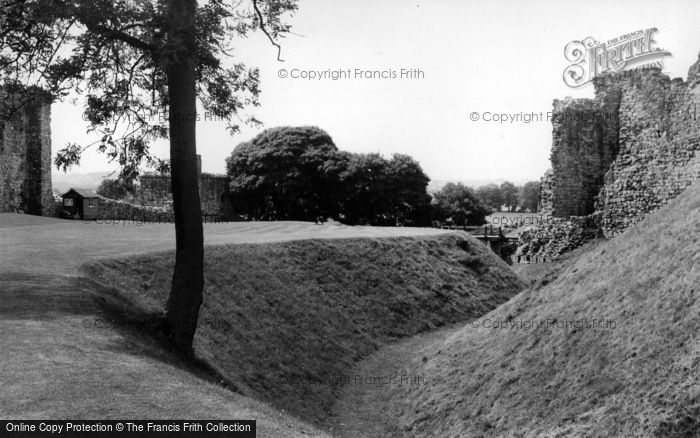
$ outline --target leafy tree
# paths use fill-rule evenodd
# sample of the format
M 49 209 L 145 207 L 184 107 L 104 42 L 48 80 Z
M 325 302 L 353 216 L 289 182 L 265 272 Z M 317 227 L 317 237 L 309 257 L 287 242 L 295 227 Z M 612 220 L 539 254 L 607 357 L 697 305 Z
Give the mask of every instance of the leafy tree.
M 339 166 L 338 179 L 339 192 L 335 194 L 339 218 L 344 222 L 350 224 L 380 224 L 384 225 L 390 222 L 386 209 L 389 197 L 386 189 L 389 185 L 389 177 L 387 173 L 388 161 L 379 154 L 374 153 L 366 154 L 353 154 L 347 153 L 335 160 L 335 165 Z
M 538 207 L 539 202 L 540 190 L 540 183 L 537 181 L 530 181 L 520 188 L 518 195 L 518 205 L 520 210 L 523 211 L 536 212 Z
M 253 0 L 250 8 L 242 8 L 240 3 L 227 3 L 222 0 L 0 0 L 0 83 L 17 94 L 25 85 L 42 87 L 52 99 L 64 98 L 72 91 L 85 96 L 85 117 L 91 124 L 90 130 L 101 135 L 96 148 L 121 166 L 120 178 L 127 180 L 135 178 L 141 163 L 161 168 L 163 163 L 152 157 L 148 147 L 153 140 L 169 138 L 171 175 L 176 233 L 176 259 L 170 296 L 166 308 L 165 327 L 174 346 L 190 354 L 202 298 L 203 278 L 203 235 L 197 179 L 195 134 L 198 97 L 203 109 L 217 117 L 239 120 L 244 107 L 258 105 L 259 86 L 257 69 L 247 69 L 242 63 L 226 69 L 221 62 L 229 54 L 234 37 L 242 37 L 259 27 L 272 42 L 290 30 L 281 18 L 296 9 L 296 0 Z M 85 148 L 71 143 L 59 153 L 54 164 L 64 169 L 78 163 Z M 166 114 L 167 123 L 161 123 L 161 114 Z M 244 116 L 243 120 L 255 123 L 255 119 Z M 232 124 L 230 128 L 234 133 L 238 127 Z M 160 115 L 153 118 L 153 109 Z
M 501 205 L 505 205 L 508 210 L 512 212 L 515 211 L 518 205 L 518 189 L 513 183 L 509 182 L 505 182 L 500 185 L 501 199 Z
M 427 187 L 430 180 L 423 170 L 418 162 L 408 155 L 400 154 L 394 154 L 388 163 L 386 172 L 388 181 L 389 201 L 387 205 L 393 225 L 428 225 L 430 221 L 430 205 L 431 197 L 427 193 Z
M 481 202 L 473 189 L 460 183 L 447 183 L 440 191 L 435 194 L 432 202 L 434 219 L 444 222 L 450 219 L 455 225 L 481 225 L 485 223 L 485 218 L 489 211 Z
M 119 200 L 125 199 L 134 193 L 134 188 L 132 182 L 127 182 L 117 179 L 112 179 L 104 178 L 96 190 L 96 193 L 107 198 Z
M 354 195 L 348 187 L 346 178 L 348 174 L 347 171 L 355 154 L 345 151 L 339 151 L 329 156 L 327 160 L 322 164 L 322 171 L 325 177 L 325 187 L 330 207 L 330 210 L 327 216 L 341 222 L 349 223 L 343 212 L 345 212 Z
M 479 187 L 476 192 L 478 198 L 483 205 L 491 211 L 500 211 L 503 204 L 503 199 L 501 191 L 498 185 L 494 184 L 490 184 L 483 186 Z
M 321 216 L 328 216 L 333 209 L 333 201 L 329 183 L 328 171 L 323 165 L 338 151 L 332 139 L 326 132 L 316 127 L 279 127 L 265 130 L 249 142 L 238 144 L 227 161 L 227 170 L 231 180 L 230 186 L 234 205 L 240 210 L 246 212 L 255 219 L 281 220 L 314 220 Z
M 317 127 L 281 127 L 266 130 L 250 141 L 238 144 L 226 162 L 231 182 L 232 199 L 239 212 L 253 219 L 286 220 L 312 220 L 329 217 L 351 224 L 394 225 L 426 225 L 429 221 L 429 196 L 426 191 L 429 180 L 417 162 L 407 155 L 395 154 L 389 161 L 378 154 L 355 154 L 339 151 L 328 134 Z

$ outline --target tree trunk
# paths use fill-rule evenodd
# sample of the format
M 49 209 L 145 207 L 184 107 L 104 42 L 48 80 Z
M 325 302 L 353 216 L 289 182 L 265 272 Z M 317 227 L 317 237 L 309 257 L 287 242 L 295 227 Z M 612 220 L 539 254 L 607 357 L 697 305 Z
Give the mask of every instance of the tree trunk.
M 176 237 L 176 258 L 170 295 L 166 310 L 166 326 L 171 340 L 177 348 L 187 353 L 192 353 L 192 345 L 202 301 L 203 281 L 203 233 L 197 170 L 196 147 L 196 82 L 194 60 L 194 17 L 196 9 L 196 0 L 170 0 L 167 4 L 171 27 L 168 34 L 173 55 L 165 62 L 168 82 L 171 176 Z

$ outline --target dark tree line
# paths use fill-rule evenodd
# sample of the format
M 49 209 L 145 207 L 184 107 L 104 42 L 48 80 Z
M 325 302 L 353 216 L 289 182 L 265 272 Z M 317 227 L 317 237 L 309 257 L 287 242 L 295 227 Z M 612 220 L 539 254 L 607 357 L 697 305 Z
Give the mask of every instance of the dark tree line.
M 490 212 L 478 197 L 473 189 L 460 183 L 448 183 L 439 191 L 434 196 L 432 204 L 432 211 L 433 219 L 440 223 L 445 223 L 463 226 L 464 225 L 481 225 L 485 223 L 485 218 Z
M 121 200 L 127 199 L 133 196 L 136 189 L 132 181 L 126 181 L 122 179 L 116 179 L 104 178 L 96 189 L 97 194 L 110 199 Z
M 524 212 L 526 211 L 533 212 L 537 211 L 539 196 L 539 182 L 535 181 L 531 181 L 521 186 L 517 186 L 510 182 L 505 182 L 500 185 L 494 184 L 489 184 L 478 188 L 475 193 L 478 198 L 483 205 L 492 212 L 502 211 L 503 210 L 513 212 L 517 211 Z
M 239 214 L 251 220 L 291 220 L 312 221 L 329 218 L 349 224 L 425 226 L 434 221 L 459 225 L 482 225 L 487 215 L 504 207 L 512 211 L 536 211 L 539 194 L 539 183 L 533 182 L 518 187 L 508 181 L 500 185 L 491 184 L 475 190 L 461 184 L 449 183 L 432 197 L 426 192 L 429 179 L 415 160 L 408 155 L 394 154 L 389 160 L 376 153 L 362 154 L 339 151 L 329 134 L 318 127 L 282 127 L 267 129 L 251 140 L 238 145 L 227 160 L 227 172 L 231 179 L 230 189 L 234 207 Z
M 238 145 L 227 160 L 227 170 L 231 180 L 231 196 L 236 210 L 250 219 L 259 220 L 317 220 L 321 218 L 331 218 L 349 224 L 394 225 L 427 225 L 430 221 L 430 197 L 426 191 L 429 179 L 416 161 L 407 155 L 394 154 L 389 160 L 378 154 L 356 154 L 338 150 L 330 136 L 324 131 L 315 127 L 279 127 L 265 130 L 253 139 Z

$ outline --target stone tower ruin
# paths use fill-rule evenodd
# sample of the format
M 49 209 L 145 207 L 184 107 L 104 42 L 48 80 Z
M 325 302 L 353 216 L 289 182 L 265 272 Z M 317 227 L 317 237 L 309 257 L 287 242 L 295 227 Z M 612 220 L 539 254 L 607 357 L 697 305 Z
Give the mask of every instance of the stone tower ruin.
M 595 95 L 594 99 L 568 99 L 554 101 L 553 116 L 553 142 L 551 154 L 552 169 L 541 180 L 541 198 L 540 211 L 556 218 L 580 217 L 595 214 L 606 237 L 613 237 L 678 195 L 700 177 L 700 59 L 689 69 L 687 82 L 679 78 L 671 79 L 657 68 L 603 75 L 594 80 Z
M 37 89 L 14 91 L 0 88 L 0 212 L 21 212 L 37 215 L 53 215 L 54 205 L 52 192 L 51 169 L 50 101 L 46 95 Z

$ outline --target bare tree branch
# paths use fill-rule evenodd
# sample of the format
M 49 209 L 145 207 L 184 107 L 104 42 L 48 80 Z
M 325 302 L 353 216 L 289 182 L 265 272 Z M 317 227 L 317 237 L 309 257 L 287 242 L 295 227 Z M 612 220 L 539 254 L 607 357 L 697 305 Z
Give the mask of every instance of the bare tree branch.
M 263 15 L 258 6 L 257 0 L 253 0 L 253 5 L 256 13 L 259 19 L 260 28 L 267 37 L 273 46 L 277 47 L 278 51 L 277 60 L 281 62 L 285 62 L 281 57 L 281 47 L 274 39 L 266 29 L 264 20 Z
M 82 21 L 88 29 L 96 34 L 103 36 L 109 39 L 121 41 L 135 48 L 140 49 L 149 53 L 154 54 L 156 50 L 156 47 L 130 35 L 120 30 L 108 28 L 104 26 L 92 23 L 87 20 Z

